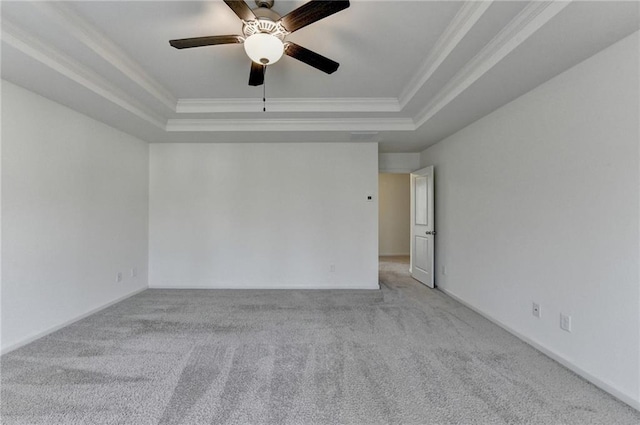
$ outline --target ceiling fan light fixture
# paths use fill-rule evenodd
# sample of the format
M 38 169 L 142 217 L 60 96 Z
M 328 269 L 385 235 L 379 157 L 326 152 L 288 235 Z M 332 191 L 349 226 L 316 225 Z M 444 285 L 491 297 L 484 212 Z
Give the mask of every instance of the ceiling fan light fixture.
M 247 54 L 252 61 L 261 65 L 270 65 L 278 61 L 283 56 L 284 50 L 284 44 L 282 40 L 272 34 L 264 33 L 257 33 L 251 35 L 244 40 L 244 47 Z
M 282 17 L 272 9 L 274 0 L 255 0 L 258 7 L 251 9 L 244 0 L 222 0 L 242 22 L 242 35 L 218 35 L 169 40 L 170 45 L 177 49 L 184 49 L 207 46 L 230 44 L 243 44 L 247 55 L 251 60 L 251 70 L 249 78 L 249 86 L 259 86 L 264 84 L 265 73 L 267 66 L 276 63 L 284 54 L 327 74 L 331 74 L 338 69 L 339 63 L 294 43 L 290 41 L 285 41 L 288 35 L 298 30 L 348 8 L 350 4 L 350 0 L 310 0 Z

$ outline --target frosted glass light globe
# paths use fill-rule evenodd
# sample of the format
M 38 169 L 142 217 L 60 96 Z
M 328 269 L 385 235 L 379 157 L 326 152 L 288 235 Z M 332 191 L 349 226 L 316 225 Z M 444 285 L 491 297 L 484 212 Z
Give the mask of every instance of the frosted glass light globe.
M 262 33 L 256 33 L 246 38 L 244 42 L 244 47 L 247 54 L 253 62 L 263 65 L 269 65 L 278 61 L 282 56 L 284 52 L 284 43 L 278 38 L 270 34 Z

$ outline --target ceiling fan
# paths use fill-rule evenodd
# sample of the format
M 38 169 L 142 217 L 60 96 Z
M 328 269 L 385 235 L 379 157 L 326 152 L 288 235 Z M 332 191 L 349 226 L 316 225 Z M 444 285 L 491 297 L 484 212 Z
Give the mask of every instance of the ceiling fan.
M 286 40 L 286 36 L 304 27 L 347 8 L 351 5 L 348 0 L 312 0 L 282 17 L 272 10 L 274 0 L 255 0 L 257 7 L 252 9 L 242 0 L 223 0 L 243 22 L 242 35 L 230 35 L 210 36 L 170 40 L 170 45 L 178 49 L 224 44 L 238 44 L 243 43 L 247 54 L 252 61 L 249 82 L 250 86 L 259 86 L 263 84 L 266 67 L 276 62 L 285 54 L 324 72 L 330 74 L 336 71 L 339 67 L 338 63 L 319 54 Z

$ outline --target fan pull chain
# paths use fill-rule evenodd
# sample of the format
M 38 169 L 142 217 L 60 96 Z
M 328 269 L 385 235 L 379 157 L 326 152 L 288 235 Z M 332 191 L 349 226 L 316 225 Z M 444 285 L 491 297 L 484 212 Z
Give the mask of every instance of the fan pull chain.
M 263 66 L 263 112 L 266 112 L 266 78 L 264 78 L 264 77 L 266 73 L 266 66 Z

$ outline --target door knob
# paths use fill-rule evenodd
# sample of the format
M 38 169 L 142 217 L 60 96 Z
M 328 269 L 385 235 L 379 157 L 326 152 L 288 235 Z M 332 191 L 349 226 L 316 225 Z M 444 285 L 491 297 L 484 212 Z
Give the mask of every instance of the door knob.
M 436 231 L 435 230 L 433 231 L 427 231 L 425 232 L 427 236 L 428 235 L 434 235 L 434 236 L 436 235 Z

